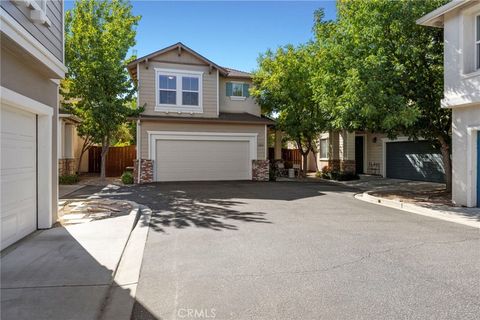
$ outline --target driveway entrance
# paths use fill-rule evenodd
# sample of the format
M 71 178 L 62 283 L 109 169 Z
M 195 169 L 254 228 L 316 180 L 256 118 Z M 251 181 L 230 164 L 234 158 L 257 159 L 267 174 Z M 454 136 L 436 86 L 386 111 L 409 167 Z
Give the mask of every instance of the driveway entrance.
M 480 277 L 480 236 L 477 229 L 354 200 L 352 190 L 323 182 L 307 183 L 199 182 L 195 183 L 163 183 L 118 189 L 119 195 L 149 206 L 154 214 L 145 250 L 133 319 L 197 319 L 208 316 L 212 319 L 455 319 L 476 319 L 480 313 Z

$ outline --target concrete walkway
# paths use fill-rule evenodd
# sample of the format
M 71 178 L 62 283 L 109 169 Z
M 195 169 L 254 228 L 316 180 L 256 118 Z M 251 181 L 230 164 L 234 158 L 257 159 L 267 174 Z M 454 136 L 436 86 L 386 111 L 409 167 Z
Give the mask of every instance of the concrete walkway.
M 138 205 L 130 214 L 111 217 L 84 223 L 69 225 L 36 232 L 29 237 L 2 252 L 1 263 L 1 319 L 27 319 L 121 319 L 113 310 L 123 310 L 124 319 L 129 319 L 129 315 L 134 303 L 134 298 L 148 227 L 145 216 L 138 214 Z M 142 223 L 136 223 L 139 217 Z

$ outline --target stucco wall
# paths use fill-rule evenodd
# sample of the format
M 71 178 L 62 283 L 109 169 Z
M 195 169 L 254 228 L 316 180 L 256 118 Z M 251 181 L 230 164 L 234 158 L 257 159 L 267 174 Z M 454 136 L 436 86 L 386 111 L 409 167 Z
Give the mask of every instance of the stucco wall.
M 474 45 L 474 31 L 475 15 L 480 13 L 480 2 L 473 6 L 471 6 L 466 9 L 459 10 L 455 10 L 445 15 L 444 20 L 444 57 L 445 55 L 444 64 L 445 68 L 444 75 L 445 85 L 443 105 L 451 107 L 451 106 L 474 103 L 480 103 L 480 70 L 475 70 Z
M 233 100 L 226 95 L 226 82 L 237 82 L 246 83 L 251 86 L 251 80 L 242 78 L 230 78 L 220 77 L 219 97 L 220 103 L 220 112 L 237 113 L 249 113 L 260 117 L 261 112 L 260 107 L 257 105 L 252 97 L 248 97 L 244 100 Z
M 141 144 L 140 148 L 141 152 L 141 157 L 144 159 L 148 159 L 148 135 L 147 131 L 176 131 L 199 132 L 213 132 L 236 133 L 258 133 L 257 142 L 257 160 L 266 160 L 265 129 L 265 125 L 234 124 L 197 123 L 183 122 L 171 122 L 149 121 L 143 120 L 141 123 Z
M 458 205 L 467 205 L 467 195 L 468 191 L 467 179 L 469 174 L 474 176 L 478 173 L 475 168 L 477 155 L 476 140 L 475 136 L 477 133 L 476 131 L 468 132 L 468 127 L 480 127 L 480 103 L 474 106 L 462 108 L 454 108 L 452 114 L 452 166 L 453 164 L 452 175 L 453 180 L 452 189 L 452 198 L 454 203 Z M 468 148 L 468 140 L 470 139 L 472 149 L 470 151 L 472 167 L 472 172 L 468 172 L 467 162 Z M 474 183 L 470 192 L 475 193 L 476 187 Z M 476 180 L 472 178 L 472 183 Z

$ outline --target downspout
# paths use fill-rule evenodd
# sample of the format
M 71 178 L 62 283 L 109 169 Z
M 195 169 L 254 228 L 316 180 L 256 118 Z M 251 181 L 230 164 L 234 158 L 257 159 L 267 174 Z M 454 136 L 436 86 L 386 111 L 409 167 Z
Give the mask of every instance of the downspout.
M 137 183 L 140 184 L 141 182 L 141 127 L 140 116 L 137 122 L 137 132 L 136 136 L 137 148 L 137 160 L 138 164 L 137 173 Z M 139 71 L 140 73 L 139 63 L 137 63 L 137 109 L 139 108 L 139 104 L 140 84 L 140 76 Z

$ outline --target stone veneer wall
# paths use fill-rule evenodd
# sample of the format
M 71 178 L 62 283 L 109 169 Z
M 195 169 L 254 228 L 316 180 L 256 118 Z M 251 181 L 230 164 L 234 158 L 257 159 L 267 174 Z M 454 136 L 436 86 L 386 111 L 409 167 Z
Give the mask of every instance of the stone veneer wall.
M 269 181 L 269 160 L 252 160 L 252 180 L 255 181 Z
M 141 159 L 140 162 L 140 183 L 149 183 L 154 181 L 153 172 L 153 160 L 145 159 Z M 138 178 L 138 176 L 139 160 L 135 160 L 134 163 L 134 169 L 133 173 L 134 177 L 134 182 L 135 184 L 139 183 Z
M 333 160 L 329 160 L 329 165 L 333 170 L 334 171 L 338 171 L 355 173 L 356 169 L 355 162 L 355 160 L 345 160 L 331 159 Z
M 75 166 L 76 162 L 75 159 L 60 159 L 59 158 L 58 163 L 59 176 L 72 175 L 76 173 L 75 170 L 76 169 Z

